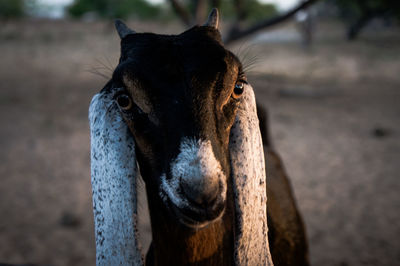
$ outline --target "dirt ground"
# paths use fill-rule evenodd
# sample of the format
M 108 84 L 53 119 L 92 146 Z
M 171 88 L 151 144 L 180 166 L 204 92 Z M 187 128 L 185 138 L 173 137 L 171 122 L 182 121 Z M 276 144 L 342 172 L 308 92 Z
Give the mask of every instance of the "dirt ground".
M 320 24 L 313 47 L 306 51 L 296 41 L 266 42 L 267 38 L 245 40 L 231 48 L 249 62 L 256 55 L 257 61 L 250 73 L 249 79 L 256 91 L 258 101 L 269 107 L 271 121 L 270 125 L 275 146 L 283 158 L 307 227 L 312 264 L 317 266 L 390 265 L 400 265 L 400 175 L 400 31 L 383 29 L 367 31 L 357 42 L 348 43 L 343 40 L 341 29 L 338 25 Z M 87 113 L 90 98 L 105 85 L 105 79 L 90 72 L 96 71 L 109 76 L 118 59 L 119 41 L 110 24 L 60 21 L 21 21 L 2 23 L 0 29 L 0 225 L 0 263 L 35 263 L 41 265 L 94 265 L 95 256 L 91 202 L 89 140 Z M 180 32 L 179 26 L 132 23 L 138 31 L 154 31 L 160 33 Z M 294 28 L 288 27 L 277 34 L 293 34 Z

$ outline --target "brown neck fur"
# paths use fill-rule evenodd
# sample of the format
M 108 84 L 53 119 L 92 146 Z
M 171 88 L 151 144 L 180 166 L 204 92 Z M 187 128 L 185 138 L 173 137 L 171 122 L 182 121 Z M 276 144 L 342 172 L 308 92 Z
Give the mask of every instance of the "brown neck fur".
M 220 219 L 205 227 L 197 230 L 187 228 L 173 220 L 161 210 L 160 202 L 149 197 L 149 203 L 153 237 L 153 241 L 146 259 L 146 265 L 233 265 L 233 249 L 234 233 L 233 235 L 234 221 L 233 198 L 231 189 L 228 189 L 227 204 L 224 214 Z

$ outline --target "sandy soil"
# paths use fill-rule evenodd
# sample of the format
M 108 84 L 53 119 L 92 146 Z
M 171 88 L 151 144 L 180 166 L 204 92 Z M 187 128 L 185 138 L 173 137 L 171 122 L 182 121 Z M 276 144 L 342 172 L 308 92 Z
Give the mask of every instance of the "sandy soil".
M 258 61 L 249 78 L 256 90 L 258 100 L 269 107 L 271 118 L 271 129 L 275 145 L 282 156 L 293 185 L 307 227 L 313 265 L 400 265 L 400 201 L 399 197 L 400 115 L 400 33 L 386 30 L 367 33 L 356 43 L 347 43 L 341 40 L 340 28 L 326 25 L 319 29 L 315 46 L 309 51 L 304 51 L 296 42 L 262 43 L 248 40 L 232 48 L 248 60 L 257 54 Z M 109 24 L 69 22 L 24 21 L 4 23 L 0 29 L 0 162 L 0 263 L 36 263 L 42 265 L 94 265 L 94 243 L 90 180 L 89 136 L 87 110 L 91 97 L 105 84 L 105 79 L 89 72 L 96 70 L 108 76 L 117 62 L 119 50 L 119 40 Z M 137 31 L 178 32 L 178 26 L 135 23 Z

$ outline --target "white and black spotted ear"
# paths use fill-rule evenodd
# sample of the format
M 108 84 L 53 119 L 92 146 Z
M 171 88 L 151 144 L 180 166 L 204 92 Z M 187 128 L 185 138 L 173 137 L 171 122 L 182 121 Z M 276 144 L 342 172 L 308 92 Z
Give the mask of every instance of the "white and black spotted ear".
M 267 210 L 266 177 L 263 147 L 256 108 L 256 103 L 253 88 L 249 85 L 245 85 L 244 93 L 241 99 L 235 122 L 231 130 L 230 141 L 229 145 L 231 160 L 231 165 L 235 199 L 236 223 L 235 232 L 235 261 L 236 265 L 273 265 L 268 243 Z
M 102 91 L 94 96 L 90 105 L 89 115 L 91 134 L 91 170 L 96 246 L 96 265 L 143 265 L 143 256 L 139 242 L 137 215 L 137 194 L 136 187 L 137 170 L 134 140 L 113 99 L 113 93 Z

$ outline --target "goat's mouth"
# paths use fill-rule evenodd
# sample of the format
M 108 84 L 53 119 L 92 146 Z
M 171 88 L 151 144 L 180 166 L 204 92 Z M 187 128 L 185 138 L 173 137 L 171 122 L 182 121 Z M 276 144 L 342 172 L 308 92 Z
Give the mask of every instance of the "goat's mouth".
M 219 190 L 217 196 L 207 204 L 199 204 L 189 199 L 182 190 L 178 182 L 169 182 L 163 175 L 160 193 L 161 198 L 166 206 L 173 214 L 181 224 L 187 227 L 195 229 L 203 228 L 217 220 L 223 215 L 225 208 L 226 190 L 226 184 L 221 181 L 219 186 Z
M 172 203 L 170 206 L 180 223 L 190 228 L 197 229 L 203 228 L 217 220 L 223 215 L 225 207 L 224 201 L 219 204 L 213 206 L 213 208 L 202 209 L 186 208 L 179 208 L 171 202 Z

